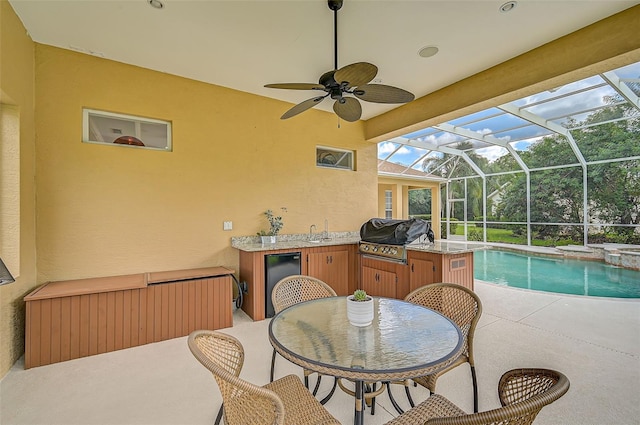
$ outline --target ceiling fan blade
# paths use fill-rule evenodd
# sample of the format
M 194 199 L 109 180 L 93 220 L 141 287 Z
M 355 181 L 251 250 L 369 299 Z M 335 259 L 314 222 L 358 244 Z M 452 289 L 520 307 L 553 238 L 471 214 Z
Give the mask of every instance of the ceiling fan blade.
M 365 62 L 358 62 L 341 68 L 334 73 L 334 80 L 340 84 L 347 82 L 347 87 L 356 87 L 369 82 L 376 76 L 378 69 L 375 65 Z
M 313 107 L 321 102 L 326 96 L 320 96 L 308 99 L 296 105 L 284 113 L 281 117 L 282 120 L 290 118 Z
M 352 93 L 357 97 L 368 102 L 383 103 L 406 103 L 414 100 L 415 96 L 411 93 L 405 90 L 392 86 L 377 84 L 366 84 L 357 87 Z
M 284 89 L 299 90 L 323 90 L 326 88 L 320 84 L 314 83 L 278 83 L 274 84 L 267 84 L 263 87 L 270 88 Z
M 333 106 L 333 109 L 336 114 L 345 121 L 352 122 L 356 121 L 360 119 L 362 113 L 362 109 L 360 103 L 357 99 L 350 97 L 343 97 L 337 100 L 336 101 Z

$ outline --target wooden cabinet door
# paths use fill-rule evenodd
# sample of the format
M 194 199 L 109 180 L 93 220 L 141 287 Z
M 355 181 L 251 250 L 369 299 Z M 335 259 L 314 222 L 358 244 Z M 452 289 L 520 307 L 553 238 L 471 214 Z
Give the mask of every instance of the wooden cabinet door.
M 371 267 L 363 266 L 362 269 L 362 287 L 369 295 L 383 297 L 396 298 L 397 275 L 393 272 L 379 270 Z
M 409 261 L 410 283 L 410 292 L 422 286 L 434 283 L 435 267 L 434 261 L 417 259 L 412 259 Z
M 310 252 L 307 257 L 308 261 L 308 266 L 307 271 L 308 275 L 314 277 L 323 281 L 333 288 L 337 295 L 342 296 L 348 295 L 349 261 L 348 249 L 338 251 L 316 252 Z

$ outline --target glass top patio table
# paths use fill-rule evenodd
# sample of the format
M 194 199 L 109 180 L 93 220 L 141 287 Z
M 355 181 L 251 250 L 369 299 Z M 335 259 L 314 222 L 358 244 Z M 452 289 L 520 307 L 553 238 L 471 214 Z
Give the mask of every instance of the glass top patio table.
M 276 351 L 290 361 L 304 368 L 323 374 L 353 380 L 356 384 L 356 401 L 363 401 L 362 392 L 363 382 L 390 381 L 407 379 L 437 372 L 455 361 L 463 347 L 463 339 L 460 330 L 451 320 L 437 312 L 418 305 L 400 300 L 374 297 L 374 318 L 371 325 L 364 327 L 355 327 L 348 322 L 346 310 L 346 297 L 330 297 L 308 301 L 293 305 L 274 316 L 269 325 L 269 338 Z M 356 402 L 355 424 L 362 424 L 362 414 Z

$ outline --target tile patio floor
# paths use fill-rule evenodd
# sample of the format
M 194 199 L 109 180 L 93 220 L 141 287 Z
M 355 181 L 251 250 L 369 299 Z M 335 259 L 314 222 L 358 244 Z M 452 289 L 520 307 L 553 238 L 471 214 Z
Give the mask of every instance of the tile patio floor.
M 476 291 L 482 300 L 484 311 L 476 332 L 475 347 L 481 411 L 498 407 L 496 388 L 501 373 L 515 367 L 542 367 L 558 369 L 569 377 L 572 386 L 565 396 L 543 409 L 535 424 L 574 424 L 579 425 L 640 424 L 640 301 L 568 296 L 503 287 L 476 281 Z M 186 337 L 31 369 L 25 370 L 20 359 L 0 382 L 0 424 L 154 424 L 212 424 L 220 402 L 219 392 L 213 378 L 192 356 L 187 347 Z M 234 326 L 223 331 L 238 337 L 245 347 L 246 359 L 242 377 L 258 384 L 268 382 L 271 349 L 267 335 L 268 321 L 253 322 L 239 310 L 234 315 Z M 468 366 L 463 365 L 439 379 L 438 391 L 467 411 L 472 411 L 471 379 Z M 353 422 L 353 399 L 338 390 L 326 407 L 345 425 Z M 396 415 L 386 396 L 381 396 L 374 417 L 366 413 L 365 424 L 382 424 Z M 275 368 L 277 376 L 301 372 L 298 367 L 279 357 Z M 417 389 L 412 391 L 417 401 L 427 397 L 428 391 Z M 395 388 L 396 398 L 405 406 L 406 400 L 401 389 Z

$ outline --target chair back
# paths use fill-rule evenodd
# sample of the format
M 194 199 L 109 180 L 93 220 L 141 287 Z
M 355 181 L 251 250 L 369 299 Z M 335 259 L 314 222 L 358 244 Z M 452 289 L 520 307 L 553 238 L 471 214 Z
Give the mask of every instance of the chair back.
M 284 406 L 280 398 L 274 392 L 241 379 L 239 375 L 244 361 L 244 350 L 241 342 L 232 336 L 220 332 L 204 330 L 198 330 L 191 333 L 188 338 L 188 346 L 195 358 L 212 373 L 220 389 L 223 401 L 225 424 L 231 425 L 258 424 L 284 424 Z
M 499 397 L 503 407 L 489 411 L 459 416 L 443 418 L 434 418 L 427 421 L 424 425 L 525 425 L 532 424 L 539 411 L 545 406 L 560 398 L 568 391 L 570 384 L 568 378 L 562 373 L 547 369 L 515 369 L 507 372 L 501 377 L 498 387 Z
M 272 291 L 272 302 L 275 313 L 277 313 L 292 305 L 305 301 L 321 298 L 336 296 L 336 292 L 327 284 L 319 279 L 303 275 L 292 275 L 282 279 L 275 284 Z
M 477 294 L 465 287 L 457 284 L 449 283 L 436 283 L 423 286 L 411 292 L 405 297 L 405 301 L 415 303 L 439 312 L 453 321 L 460 329 L 464 339 L 464 347 L 463 354 L 473 362 L 473 339 L 476 327 L 482 312 L 482 304 Z

